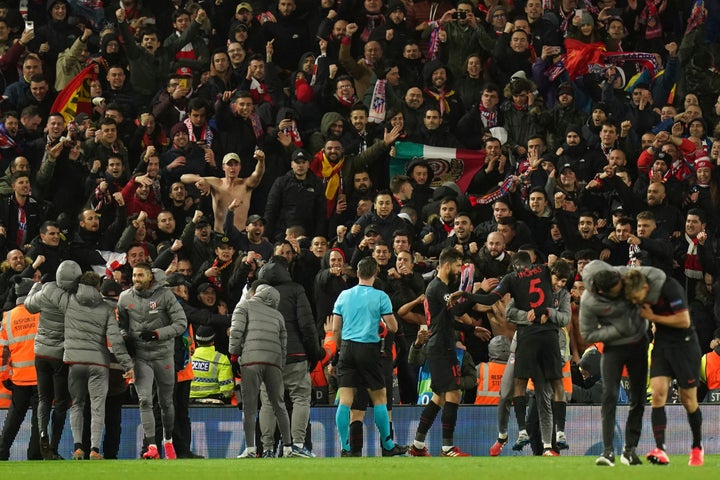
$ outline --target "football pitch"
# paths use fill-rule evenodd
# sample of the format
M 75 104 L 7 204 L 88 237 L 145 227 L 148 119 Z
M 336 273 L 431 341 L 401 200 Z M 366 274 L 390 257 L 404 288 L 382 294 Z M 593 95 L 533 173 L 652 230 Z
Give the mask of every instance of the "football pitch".
M 316 480 L 329 478 L 378 480 L 383 479 L 400 480 L 418 478 L 446 480 L 445 474 L 460 479 L 476 478 L 480 475 L 489 475 L 498 479 L 517 479 L 530 477 L 536 479 L 574 479 L 581 480 L 631 478 L 635 480 L 672 478 L 687 479 L 701 479 L 717 478 L 720 455 L 706 455 L 704 467 L 687 467 L 687 455 L 670 455 L 670 466 L 655 466 L 645 461 L 643 465 L 630 467 L 617 463 L 615 467 L 598 467 L 594 465 L 594 457 L 586 456 L 558 457 L 517 457 L 423 458 L 401 457 L 389 458 L 239 459 L 179 460 L 175 461 L 155 460 L 72 461 L 44 462 L 1 462 L 0 469 L 1 478 L 25 478 L 55 480 L 102 479 L 138 480 L 148 478 L 155 480 L 189 480 L 233 478 L 238 477 L 255 480 L 276 479 L 290 480 L 301 479 Z

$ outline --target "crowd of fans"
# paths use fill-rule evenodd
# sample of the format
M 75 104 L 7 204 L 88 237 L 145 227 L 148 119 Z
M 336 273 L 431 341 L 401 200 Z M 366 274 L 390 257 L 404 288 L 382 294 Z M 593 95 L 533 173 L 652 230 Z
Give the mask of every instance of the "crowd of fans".
M 338 293 L 357 283 L 354 269 L 362 258 L 373 255 L 381 269 L 375 286 L 389 293 L 400 327 L 394 340 L 399 388 L 394 402 L 417 402 L 417 368 L 407 363 L 407 353 L 425 319 L 423 297 L 440 250 L 451 245 L 475 265 L 476 289 L 490 291 L 507 271 L 512 253 L 525 249 L 536 262 L 568 261 L 577 270 L 596 257 L 613 265 L 654 265 L 681 281 L 689 297 L 692 317 L 703 349 L 708 352 L 718 318 L 716 279 L 720 202 L 717 171 L 720 160 L 720 73 L 716 69 L 719 12 L 697 0 L 526 0 L 444 1 L 381 0 L 161 1 L 0 1 L 0 68 L 3 85 L 0 131 L 0 242 L 5 259 L 0 276 L 0 294 L 7 310 L 15 305 L 14 276 L 52 282 L 60 262 L 70 259 L 105 276 L 105 292 L 132 286 L 132 267 L 145 262 L 173 277 L 169 287 L 184 289 L 187 302 L 203 314 L 188 318 L 194 327 L 212 326 L 216 351 L 227 354 L 230 313 L 267 261 L 286 267 L 289 276 L 273 270 L 271 285 L 296 283 L 304 287 L 309 306 L 288 338 L 288 355 L 302 355 L 311 365 L 330 356 L 320 345 Z M 484 150 L 485 162 L 464 192 L 448 177 L 433 171 L 431 159 L 416 158 L 406 164 L 406 175 L 388 175 L 396 141 Z M 476 334 L 462 339 L 475 364 L 488 361 L 488 341 L 494 336 L 513 336 L 502 305 L 472 313 Z M 98 75 L 88 83 L 92 111 L 69 118 L 51 108 L 59 92 L 89 64 Z M 621 63 L 598 60 L 580 71 L 572 63 L 579 44 L 588 51 L 640 53 Z M 576 364 L 585 349 L 574 314 L 570 329 L 569 355 Z M 330 403 L 326 378 L 313 374 L 316 401 Z M 510 177 L 508 191 L 490 204 L 477 200 Z

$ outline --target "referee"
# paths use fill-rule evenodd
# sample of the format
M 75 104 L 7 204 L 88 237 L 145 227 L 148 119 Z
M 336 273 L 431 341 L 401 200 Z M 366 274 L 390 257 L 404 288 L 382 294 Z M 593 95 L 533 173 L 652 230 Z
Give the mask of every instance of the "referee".
M 334 317 L 333 332 L 338 343 L 339 358 L 337 369 L 339 403 L 336 415 L 336 422 L 341 442 L 341 456 L 352 456 L 349 443 L 350 410 L 358 386 L 366 386 L 373 405 L 374 419 L 381 436 L 382 456 L 393 456 L 406 454 L 408 447 L 396 444 L 391 438 L 390 425 L 386 402 L 385 380 L 381 370 L 380 338 L 378 332 L 381 318 L 390 331 L 395 332 L 398 327 L 388 295 L 372 287 L 379 268 L 374 258 L 368 256 L 359 262 L 357 272 L 359 279 L 359 284 L 351 289 L 343 291 L 336 300 L 333 311 Z

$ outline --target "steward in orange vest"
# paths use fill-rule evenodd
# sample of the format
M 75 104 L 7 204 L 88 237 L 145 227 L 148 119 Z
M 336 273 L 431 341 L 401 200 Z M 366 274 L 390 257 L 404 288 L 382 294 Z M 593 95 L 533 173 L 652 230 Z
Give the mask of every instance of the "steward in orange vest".
M 488 346 L 489 362 L 482 362 L 477 366 L 478 376 L 477 395 L 474 403 L 484 405 L 498 405 L 500 397 L 500 388 L 503 374 L 505 370 L 510 353 L 510 340 L 506 337 L 501 335 L 492 338 Z
M 34 282 L 29 279 L 22 279 L 15 286 L 17 298 L 16 307 L 4 313 L 0 333 L 0 380 L 12 393 L 11 402 L 0 438 L 0 460 L 8 460 L 11 447 L 24 420 L 28 409 L 33 407 L 31 437 L 26 456 L 30 460 L 41 460 L 39 435 L 37 419 L 37 377 L 35 369 L 34 345 L 40 314 L 29 314 L 23 303 Z

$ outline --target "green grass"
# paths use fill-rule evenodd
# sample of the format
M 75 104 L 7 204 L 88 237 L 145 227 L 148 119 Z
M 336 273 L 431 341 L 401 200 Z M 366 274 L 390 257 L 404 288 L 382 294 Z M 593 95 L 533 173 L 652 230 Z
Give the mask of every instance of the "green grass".
M 96 479 L 151 480 L 186 480 L 242 478 L 254 480 L 277 479 L 289 480 L 300 479 L 322 480 L 332 478 L 341 480 L 362 479 L 380 480 L 385 479 L 401 480 L 416 478 L 444 480 L 447 473 L 458 479 L 472 479 L 482 475 L 486 478 L 507 479 L 564 479 L 583 480 L 630 478 L 634 480 L 674 478 L 685 479 L 717 478 L 720 455 L 706 455 L 704 467 L 694 468 L 687 467 L 687 455 L 671 456 L 671 464 L 664 467 L 646 464 L 634 467 L 618 464 L 613 468 L 594 466 L 594 457 L 562 457 L 556 458 L 534 457 L 416 458 L 329 458 L 307 459 L 234 459 L 159 461 L 128 460 L 93 462 L 89 461 L 35 462 L 3 462 L 0 466 L 1 478 L 60 480 Z

